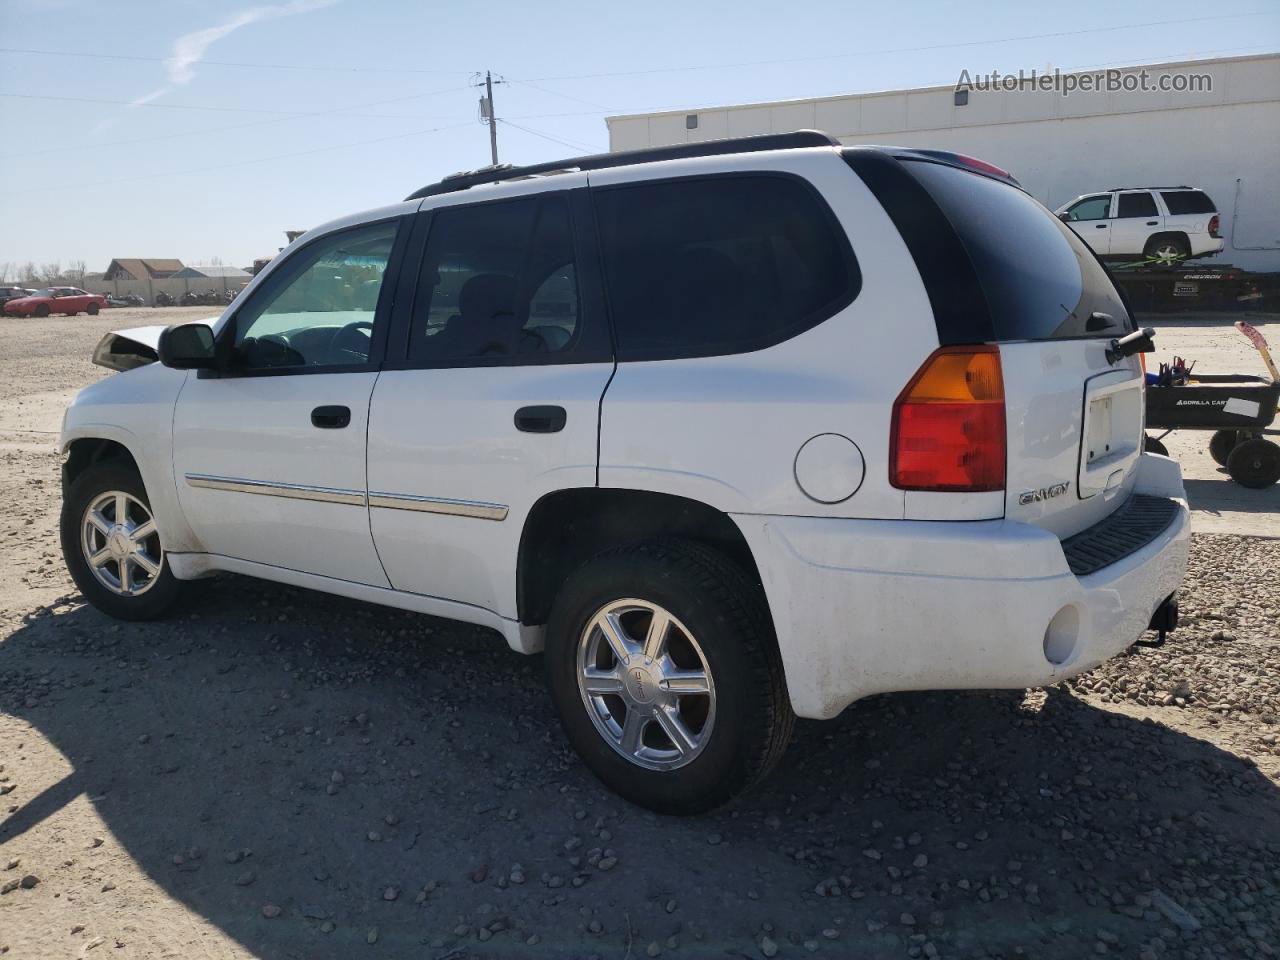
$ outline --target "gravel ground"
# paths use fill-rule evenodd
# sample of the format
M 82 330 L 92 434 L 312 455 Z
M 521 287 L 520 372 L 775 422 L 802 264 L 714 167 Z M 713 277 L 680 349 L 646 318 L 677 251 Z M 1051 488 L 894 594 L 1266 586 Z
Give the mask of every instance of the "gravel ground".
M 15 427 L 17 404 L 94 376 L 84 343 L 57 356 L 74 329 L 82 342 L 119 323 L 120 314 L 29 333 L 0 363 L 0 560 L 0 769 L 0 955 L 7 957 L 231 958 L 804 957 L 1246 958 L 1275 956 L 1280 935 L 1280 541 L 1197 534 L 1184 600 L 1185 624 L 1162 649 L 1139 649 L 1050 691 L 889 695 L 861 702 L 830 723 L 803 722 L 780 768 L 764 787 L 716 816 L 663 819 L 631 807 L 600 788 L 569 751 L 542 687 L 540 666 L 479 629 L 235 577 L 201 584 L 185 617 L 159 625 L 116 624 L 81 603 L 63 569 L 56 548 L 57 461 L 48 438 Z

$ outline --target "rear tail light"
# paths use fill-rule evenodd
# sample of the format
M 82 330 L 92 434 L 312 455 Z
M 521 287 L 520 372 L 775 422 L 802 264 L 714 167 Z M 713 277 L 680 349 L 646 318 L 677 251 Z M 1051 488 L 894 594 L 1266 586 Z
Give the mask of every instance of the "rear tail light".
M 1214 214 L 1209 221 L 1208 230 L 1209 235 L 1213 238 L 1220 238 L 1219 227 L 1220 229 L 1220 220 L 1219 215 Z
M 893 486 L 905 490 L 954 491 L 978 492 L 1004 489 L 1006 464 L 1006 423 L 1002 376 L 998 349 L 992 346 L 944 347 L 933 352 L 894 402 L 890 447 L 890 479 Z

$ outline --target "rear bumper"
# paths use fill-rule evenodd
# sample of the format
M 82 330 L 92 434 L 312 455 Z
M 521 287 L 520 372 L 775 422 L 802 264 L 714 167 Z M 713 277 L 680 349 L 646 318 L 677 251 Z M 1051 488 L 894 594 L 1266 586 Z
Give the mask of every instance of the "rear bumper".
M 802 717 L 830 718 L 861 696 L 903 690 L 1023 688 L 1053 683 L 1089 669 L 1125 649 L 1141 636 L 1156 609 L 1182 583 L 1189 547 L 1189 518 L 1179 467 L 1169 458 L 1142 456 L 1134 492 L 1177 500 L 1176 515 L 1162 532 L 1135 552 L 1085 577 L 1071 574 L 1059 538 L 1039 528 L 1006 520 L 965 522 L 873 521 L 734 515 L 757 561 L 775 623 L 793 709 Z

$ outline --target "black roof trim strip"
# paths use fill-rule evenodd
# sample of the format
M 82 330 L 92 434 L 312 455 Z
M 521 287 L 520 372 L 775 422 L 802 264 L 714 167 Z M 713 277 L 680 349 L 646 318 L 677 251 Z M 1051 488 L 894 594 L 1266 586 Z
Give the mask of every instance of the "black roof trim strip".
M 474 186 L 569 170 L 584 171 L 677 159 L 811 147 L 840 147 L 840 142 L 829 134 L 813 130 L 802 130 L 790 133 L 705 141 L 669 146 L 591 155 L 525 166 L 506 166 L 453 175 L 433 184 L 428 185 L 406 197 L 406 201 L 464 190 Z

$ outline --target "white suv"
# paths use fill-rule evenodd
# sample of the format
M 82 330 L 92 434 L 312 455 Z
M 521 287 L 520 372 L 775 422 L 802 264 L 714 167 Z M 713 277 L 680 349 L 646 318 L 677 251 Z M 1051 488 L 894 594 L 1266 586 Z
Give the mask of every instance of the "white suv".
M 800 133 L 601 156 L 451 177 L 397 204 L 311 229 L 278 257 L 216 322 L 110 334 L 98 348 L 98 362 L 128 371 L 84 389 L 66 414 L 62 539 L 66 562 L 86 598 L 115 617 L 154 618 L 172 609 L 184 581 L 226 570 L 492 627 L 518 652 L 544 651 L 549 687 L 571 742 L 602 781 L 633 801 L 667 813 L 709 809 L 765 775 L 782 753 L 795 717 L 829 718 L 867 694 L 930 688 L 1023 688 L 1066 679 L 1126 649 L 1149 627 L 1171 630 L 1188 548 L 1188 516 L 1178 464 L 1143 452 L 1144 380 L 1136 349 L 1147 345 L 1103 267 L 1075 236 L 1001 170 L 951 153 L 841 146 L 822 133 Z
M 1203 190 L 1186 186 L 1170 187 L 1114 188 L 1108 191 L 1080 196 L 1055 211 L 1059 218 L 1070 225 L 1098 255 L 1110 259 L 1130 259 L 1140 256 L 1159 263 L 1172 263 L 1190 258 L 1216 254 L 1225 247 L 1219 231 L 1220 217 L 1214 203 Z

